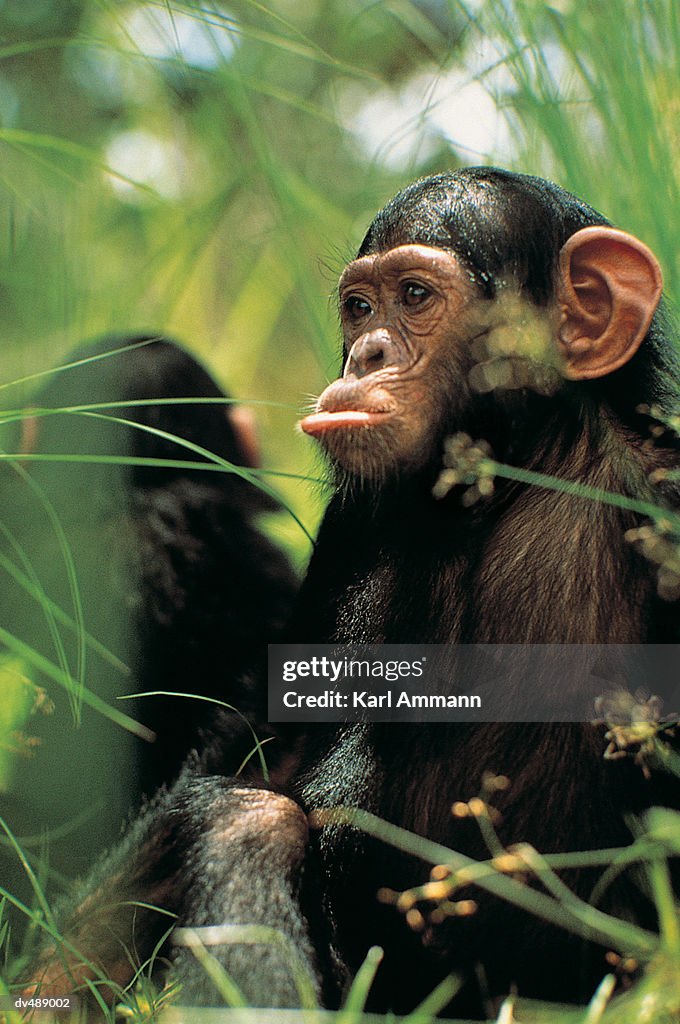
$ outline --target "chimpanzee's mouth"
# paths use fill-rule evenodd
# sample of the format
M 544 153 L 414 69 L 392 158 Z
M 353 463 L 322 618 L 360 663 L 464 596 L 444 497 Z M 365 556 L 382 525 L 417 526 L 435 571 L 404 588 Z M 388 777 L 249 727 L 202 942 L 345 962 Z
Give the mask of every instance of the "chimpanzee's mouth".
M 393 416 L 393 410 L 360 410 L 344 409 L 346 410 L 322 411 L 311 414 L 300 421 L 300 429 L 308 435 L 316 437 L 334 430 L 346 428 L 364 428 L 371 427 Z

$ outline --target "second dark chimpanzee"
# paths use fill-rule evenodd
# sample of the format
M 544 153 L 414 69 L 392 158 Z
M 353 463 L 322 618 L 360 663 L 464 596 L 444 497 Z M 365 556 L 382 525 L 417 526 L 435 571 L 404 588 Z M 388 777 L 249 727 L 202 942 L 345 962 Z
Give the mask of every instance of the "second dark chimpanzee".
M 340 307 L 345 341 L 343 378 L 328 387 L 301 428 L 324 445 L 337 483 L 288 635 L 292 642 L 570 643 L 577 644 L 668 642 L 677 639 L 677 610 L 658 596 L 656 569 L 624 536 L 641 521 L 637 513 L 563 492 L 497 480 L 495 494 L 467 508 L 455 488 L 443 499 L 435 498 L 445 438 L 458 433 L 488 441 L 498 461 L 649 502 L 678 503 L 674 484 L 649 482 L 679 463 L 676 442 L 665 435 L 652 446 L 642 405 L 673 413 L 680 398 L 680 370 L 662 310 L 660 268 L 648 248 L 563 189 L 539 179 L 484 167 L 433 176 L 404 189 L 379 213 L 340 282 Z M 602 731 L 593 726 L 541 724 L 365 725 L 307 728 L 280 763 L 277 778 L 295 800 L 188 768 L 172 793 L 163 796 L 83 892 L 83 901 L 63 921 L 66 938 L 119 982 L 131 974 L 119 944 L 150 952 L 165 922 L 124 901 L 158 902 L 191 927 L 251 922 L 275 926 L 297 947 L 319 993 L 332 1000 L 328 953 L 353 972 L 374 943 L 386 949 L 373 997 L 376 1008 L 409 1009 L 446 973 L 481 966 L 493 996 L 516 985 L 520 994 L 569 1000 L 588 996 L 605 969 L 600 959 L 582 974 L 577 939 L 500 902 L 481 902 L 478 914 L 444 923 L 426 948 L 375 895 L 381 885 L 400 890 L 423 880 L 423 865 L 347 827 L 327 823 L 310 843 L 302 813 L 342 805 L 367 809 L 401 826 L 474 856 L 486 855 L 478 834 L 451 816 L 451 805 L 478 793 L 484 771 L 506 774 L 513 784 L 498 796 L 503 843 L 526 841 L 544 852 L 611 847 L 630 840 L 623 814 L 676 798 L 656 776 L 649 783 L 633 761 L 604 761 Z M 209 948 L 256 1004 L 292 1005 L 300 998 L 276 948 L 261 956 L 217 930 Z M 212 1000 L 190 953 L 176 957 L 187 999 Z M 38 973 L 46 993 L 64 986 L 64 971 L 51 950 Z M 455 1009 L 475 1014 L 480 998 L 470 981 Z M 629 914 L 645 915 L 643 902 L 631 888 L 619 891 Z M 73 977 L 92 976 L 69 952 L 65 958 Z M 104 921 L 91 924 L 92 904 L 108 906 Z M 581 874 L 573 884 L 585 896 L 593 879 Z M 315 912 L 320 892 L 330 936 Z
M 27 460 L 15 469 L 5 463 L 0 467 L 3 528 L 0 546 L 3 574 L 0 618 L 3 628 L 42 657 L 72 671 L 74 695 L 79 679 L 115 712 L 121 710 L 153 730 L 155 742 L 141 740 L 84 703 L 80 730 L 74 727 L 72 700 L 51 679 L 32 674 L 47 688 L 55 706 L 52 716 L 32 720 L 28 729 L 42 740 L 35 757 L 22 763 L 0 798 L 1 813 L 20 837 L 63 827 L 65 822 L 82 817 L 71 833 L 50 842 L 49 866 L 64 875 L 87 872 L 98 855 L 120 837 L 122 824 L 144 795 L 153 795 L 160 784 L 174 782 L 190 750 L 204 747 L 213 728 L 231 737 L 232 772 L 253 749 L 254 740 L 242 717 L 193 697 L 208 697 L 233 705 L 252 722 L 263 723 L 266 705 L 259 679 L 268 641 L 278 633 L 290 613 L 297 587 L 290 563 L 262 529 L 262 515 L 281 509 L 277 501 L 248 478 L 259 457 L 250 412 L 233 402 L 192 355 L 170 339 L 147 334 L 111 336 L 71 352 L 67 367 L 53 372 L 33 398 L 33 414 L 3 427 L 2 448 L 23 453 Z M 29 881 L 13 849 L 1 849 L 3 883 L 16 897 L 31 900 Z M 181 692 L 190 698 L 162 696 L 119 701 L 120 696 L 141 691 Z M 17 582 L 9 569 L 29 565 L 33 584 Z M 77 595 L 82 625 L 67 623 Z M 47 600 L 63 615 L 52 622 Z M 57 533 L 45 508 L 50 507 L 59 526 Z M 61 549 L 70 549 L 71 573 Z M 239 467 L 233 473 L 215 459 Z
M 41 415 L 24 421 L 24 451 L 74 455 L 74 463 L 33 464 L 33 473 L 55 503 L 76 552 L 87 545 L 82 534 L 89 527 L 99 540 L 92 557 L 102 560 L 102 543 L 108 544 L 106 577 L 96 573 L 104 612 L 97 621 L 99 639 L 123 647 L 118 652 L 132 671 L 121 690 L 187 692 L 230 702 L 255 721 L 264 721 L 265 703 L 251 676 L 267 641 L 278 634 L 289 615 L 296 590 L 295 576 L 283 553 L 259 529 L 258 517 L 282 509 L 275 499 L 240 474 L 258 465 L 259 455 L 254 423 L 248 410 L 235 404 L 194 357 L 169 338 L 148 335 L 109 336 L 72 354 L 70 368 L 54 375 L 34 400 L 41 409 L 101 406 L 85 414 Z M 173 782 L 191 748 L 202 745 L 201 732 L 212 728 L 219 714 L 214 706 L 191 699 L 145 698 L 125 707 L 156 733 L 156 742 L 142 746 L 138 778 L 142 792 L 152 794 L 161 783 Z M 216 459 L 238 467 L 235 472 L 217 471 Z M 102 460 L 97 464 L 78 464 L 77 454 Z M 116 624 L 123 618 L 122 640 L 116 641 Z M 90 626 L 98 608 L 86 608 Z M 105 462 L 111 456 L 123 465 Z

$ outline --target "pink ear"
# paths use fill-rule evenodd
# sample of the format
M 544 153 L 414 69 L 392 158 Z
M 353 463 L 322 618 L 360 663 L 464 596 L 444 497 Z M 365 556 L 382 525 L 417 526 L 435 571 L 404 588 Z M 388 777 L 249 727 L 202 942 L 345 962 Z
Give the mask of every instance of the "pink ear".
M 638 349 L 646 334 L 662 293 L 662 274 L 654 254 L 641 242 L 627 233 L 605 226 L 593 226 L 582 229 L 569 238 L 559 254 L 560 278 L 557 291 L 561 312 L 558 340 L 565 363 L 563 373 L 568 379 L 583 380 L 605 376 L 626 363 Z
M 241 452 L 241 456 L 244 466 L 255 468 L 260 467 L 260 453 L 255 413 L 252 410 L 241 405 L 230 405 L 225 411 L 227 416 L 236 435 Z

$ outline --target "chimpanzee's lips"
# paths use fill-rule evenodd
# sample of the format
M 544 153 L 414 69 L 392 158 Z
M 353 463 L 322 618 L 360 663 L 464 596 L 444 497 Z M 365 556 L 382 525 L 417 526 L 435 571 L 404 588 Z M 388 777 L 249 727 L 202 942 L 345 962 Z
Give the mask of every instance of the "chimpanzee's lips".
M 315 437 L 337 429 L 357 427 L 370 427 L 381 421 L 390 417 L 393 413 L 388 410 L 382 411 L 358 410 L 344 409 L 346 410 L 322 411 L 311 414 L 301 420 L 299 425 L 302 431 L 311 436 Z

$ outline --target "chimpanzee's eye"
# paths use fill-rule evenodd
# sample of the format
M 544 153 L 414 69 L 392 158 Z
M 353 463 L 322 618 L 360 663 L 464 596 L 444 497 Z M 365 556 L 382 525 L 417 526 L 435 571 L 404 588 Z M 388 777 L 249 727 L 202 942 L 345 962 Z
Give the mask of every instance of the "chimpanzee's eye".
M 406 282 L 403 288 L 403 303 L 409 306 L 416 306 L 422 304 L 428 298 L 431 293 L 426 287 L 416 282 Z
M 344 309 L 347 315 L 352 319 L 357 320 L 367 316 L 373 311 L 368 301 L 358 295 L 349 295 L 343 302 Z

